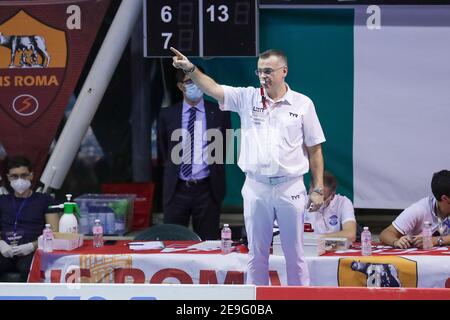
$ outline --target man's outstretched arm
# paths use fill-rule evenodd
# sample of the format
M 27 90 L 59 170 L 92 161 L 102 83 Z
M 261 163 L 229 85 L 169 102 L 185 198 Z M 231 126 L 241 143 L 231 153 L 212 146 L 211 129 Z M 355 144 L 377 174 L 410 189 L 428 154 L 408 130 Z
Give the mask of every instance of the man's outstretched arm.
M 178 69 L 182 69 L 202 91 L 206 94 L 212 97 L 217 100 L 220 104 L 224 104 L 224 91 L 222 87 L 218 84 L 210 77 L 201 72 L 193 63 L 189 61 L 187 57 L 177 50 L 171 46 L 170 50 L 176 55 L 173 58 L 173 66 Z

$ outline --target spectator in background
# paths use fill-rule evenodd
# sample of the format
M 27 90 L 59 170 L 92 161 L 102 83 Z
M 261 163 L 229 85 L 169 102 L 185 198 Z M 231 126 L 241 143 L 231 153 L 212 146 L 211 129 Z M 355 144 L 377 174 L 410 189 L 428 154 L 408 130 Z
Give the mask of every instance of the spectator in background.
M 3 175 L 5 172 L 5 168 L 4 164 L 6 161 L 6 152 L 4 149 L 3 145 L 0 142 L 0 195 L 8 194 L 9 193 L 5 186 L 5 181 L 4 183 Z
M 54 204 L 54 200 L 50 195 L 39 193 L 34 193 L 31 187 L 31 182 L 33 178 L 32 168 L 29 160 L 21 156 L 15 156 L 8 161 L 7 170 L 7 178 L 14 192 L 8 195 L 0 195 L 0 220 L 1 224 L 0 257 L 0 274 L 9 271 L 20 271 L 22 280 L 26 281 L 33 257 L 35 249 L 37 248 L 37 239 L 41 235 L 46 223 L 51 224 L 53 230 L 57 232 L 59 219 L 57 214 L 48 213 L 48 207 Z
M 0 195 L 7 195 L 8 193 L 8 192 L 4 185 L 3 184 L 3 180 L 0 172 Z
M 399 248 L 405 249 L 411 247 L 423 248 L 423 243 L 421 233 L 424 222 L 428 221 L 432 223 L 433 237 L 432 236 L 433 246 L 446 246 L 450 244 L 450 221 L 449 217 L 450 213 L 450 171 L 446 170 L 442 170 L 433 174 L 431 185 L 433 196 L 429 196 L 418 201 L 407 208 L 393 221 L 391 225 L 384 229 L 380 235 L 380 239 L 384 244 Z
M 323 182 L 324 186 L 323 190 L 324 196 L 324 201 L 321 207 L 316 211 L 311 211 L 305 210 L 305 223 L 311 223 L 316 234 L 322 234 L 328 237 L 345 237 L 354 242 L 356 238 L 357 225 L 354 213 L 354 208 L 351 200 L 344 196 L 336 194 L 337 186 L 337 181 L 333 174 L 325 170 L 323 177 Z
M 199 235 L 202 240 L 213 240 L 219 238 L 221 204 L 225 195 L 225 143 L 226 131 L 231 125 L 229 112 L 220 112 L 218 105 L 203 99 L 203 93 L 181 69 L 176 72 L 177 87 L 183 93 L 183 101 L 171 106 L 161 109 L 157 125 L 158 139 L 158 148 L 164 164 L 163 199 L 164 223 L 180 224 L 187 227 L 192 216 L 193 230 Z M 208 143 L 205 139 L 206 131 L 211 129 L 219 130 L 223 139 L 220 163 L 206 164 L 209 156 Z M 172 137 L 173 132 L 182 128 L 191 136 L 189 145 L 183 143 L 182 157 L 183 163 L 178 165 L 174 159 L 173 152 L 179 155 L 180 150 L 176 150 L 180 143 L 179 136 Z

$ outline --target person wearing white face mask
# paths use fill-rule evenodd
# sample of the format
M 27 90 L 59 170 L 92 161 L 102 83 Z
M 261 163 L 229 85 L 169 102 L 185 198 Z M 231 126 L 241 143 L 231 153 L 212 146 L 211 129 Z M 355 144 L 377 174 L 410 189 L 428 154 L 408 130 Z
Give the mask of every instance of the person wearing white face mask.
M 158 121 L 158 150 L 164 164 L 163 199 L 164 223 L 177 224 L 188 227 L 192 218 L 193 230 L 199 235 L 202 240 L 214 240 L 219 238 L 220 222 L 220 207 L 225 195 L 225 144 L 226 130 L 231 127 L 230 115 L 220 111 L 218 105 L 203 99 L 203 93 L 182 70 L 178 70 L 176 74 L 177 86 L 183 95 L 183 101 L 160 110 Z M 212 133 L 221 135 L 223 142 L 214 152 L 215 158 L 219 161 L 211 161 L 207 147 L 210 142 L 207 137 L 207 131 Z M 184 134 L 181 143 L 177 132 Z
M 7 177 L 13 192 L 7 195 L 0 195 L 0 211 L 1 231 L 2 229 L 0 244 L 0 274 L 9 271 L 20 271 L 22 280 L 26 281 L 36 247 L 37 247 L 37 238 L 41 235 L 46 223 L 51 224 L 54 231 L 57 231 L 58 223 L 59 219 L 57 214 L 48 213 L 48 207 L 54 204 L 54 199 L 50 196 L 46 194 L 36 193 L 31 189 L 33 174 L 30 161 L 24 157 L 20 156 L 15 156 L 8 161 L 7 172 Z
M 185 91 L 184 93 L 187 101 L 197 102 L 201 100 L 203 97 L 203 92 L 193 83 L 188 83 L 184 85 Z M 190 80 L 185 80 L 188 81 Z
M 323 190 L 324 196 L 324 201 L 318 210 L 313 211 L 306 209 L 305 212 L 304 223 L 306 224 L 310 223 L 316 234 L 320 234 L 327 237 L 345 237 L 354 242 L 356 239 L 357 225 L 354 213 L 354 208 L 350 199 L 342 195 L 336 194 L 337 186 L 337 180 L 330 172 L 325 171 L 323 175 L 323 182 L 324 186 Z

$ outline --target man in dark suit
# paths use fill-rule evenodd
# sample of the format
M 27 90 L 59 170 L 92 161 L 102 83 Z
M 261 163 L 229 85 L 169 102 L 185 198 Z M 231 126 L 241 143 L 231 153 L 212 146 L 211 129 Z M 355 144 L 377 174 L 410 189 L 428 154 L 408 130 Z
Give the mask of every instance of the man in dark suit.
M 164 223 L 170 223 L 188 226 L 191 216 L 194 231 L 204 240 L 213 240 L 219 238 L 220 221 L 220 209 L 225 193 L 225 170 L 224 166 L 225 158 L 226 130 L 231 126 L 229 113 L 220 111 L 218 105 L 203 99 L 203 93 L 182 70 L 177 70 L 176 76 L 177 86 L 183 93 L 183 101 L 168 107 L 161 109 L 158 121 L 158 148 L 164 164 L 163 208 L 164 212 Z M 206 138 L 211 135 L 216 138 Z

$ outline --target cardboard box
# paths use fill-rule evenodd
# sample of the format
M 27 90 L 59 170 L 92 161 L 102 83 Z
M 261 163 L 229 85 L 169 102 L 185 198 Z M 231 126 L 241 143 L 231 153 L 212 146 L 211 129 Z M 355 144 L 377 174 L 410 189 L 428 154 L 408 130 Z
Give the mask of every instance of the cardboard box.
M 352 244 L 350 240 L 344 237 L 326 237 L 324 238 L 325 242 L 325 249 L 327 252 L 331 252 L 339 250 L 346 250 L 350 248 L 351 244 Z
M 305 256 L 320 256 L 326 252 L 325 247 L 325 239 L 317 235 L 310 233 L 304 233 L 303 245 Z M 283 256 L 284 254 L 282 250 L 281 244 L 280 235 L 273 236 L 273 243 L 272 247 L 273 251 L 273 255 L 278 255 Z
M 53 246 L 53 250 L 61 250 L 70 251 L 82 246 L 83 244 L 83 235 L 79 234 L 71 233 L 63 233 L 55 232 L 54 235 Z M 43 236 L 41 235 L 38 239 L 38 247 L 39 249 L 43 249 Z

